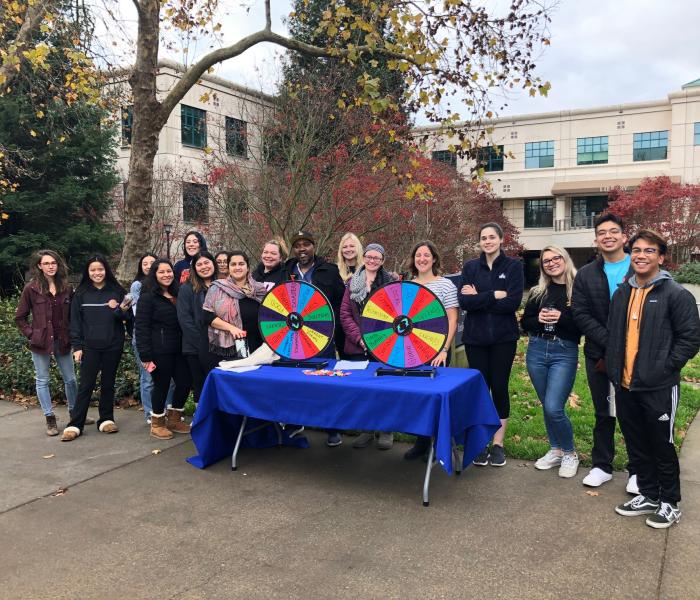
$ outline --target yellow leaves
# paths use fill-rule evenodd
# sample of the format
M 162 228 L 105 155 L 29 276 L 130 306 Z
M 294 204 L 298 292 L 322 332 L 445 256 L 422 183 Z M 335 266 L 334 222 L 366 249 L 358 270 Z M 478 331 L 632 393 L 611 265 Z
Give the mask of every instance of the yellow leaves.
M 210 101 L 210 97 L 211 97 L 209 92 L 205 92 L 200 96 L 199 101 L 203 103 L 207 103 Z
M 37 133 L 33 130 L 30 130 L 29 132 L 32 137 L 37 137 Z
M 342 110 L 346 109 L 346 104 L 342 99 L 338 99 L 337 104 L 338 108 Z
M 36 113 L 37 118 L 41 119 L 44 118 L 45 115 L 43 111 L 42 110 L 38 110 Z
M 210 155 L 213 153 L 213 149 L 211 147 L 207 146 L 203 148 L 204 153 L 208 155 Z

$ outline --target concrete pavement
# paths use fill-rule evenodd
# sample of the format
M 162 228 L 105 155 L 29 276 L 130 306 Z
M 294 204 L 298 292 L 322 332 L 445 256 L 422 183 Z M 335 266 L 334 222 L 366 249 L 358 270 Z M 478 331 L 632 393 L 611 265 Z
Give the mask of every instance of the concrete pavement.
M 624 474 L 618 474 L 593 497 L 580 484 L 584 471 L 574 480 L 562 480 L 554 471 L 537 472 L 529 462 L 510 459 L 504 469 L 470 467 L 460 478 L 450 478 L 438 468 L 433 472 L 430 508 L 423 508 L 420 495 L 424 465 L 402 461 L 403 444 L 388 452 L 351 449 L 349 440 L 339 448 L 327 449 L 322 434 L 310 433 L 312 449 L 243 450 L 236 474 L 225 460 L 201 472 L 183 460 L 195 452 L 188 435 L 163 443 L 148 437 L 142 413 L 130 410 L 115 413 L 121 430 L 117 435 L 100 434 L 90 426 L 87 435 L 67 445 L 44 435 L 41 412 L 0 402 L 0 551 L 0 597 L 5 598 L 469 598 L 532 599 L 588 598 L 692 599 L 700 597 L 698 535 L 700 531 L 700 422 L 689 429 L 682 457 L 684 515 L 681 524 L 665 531 L 651 530 L 641 519 L 616 516 L 613 505 L 626 499 Z

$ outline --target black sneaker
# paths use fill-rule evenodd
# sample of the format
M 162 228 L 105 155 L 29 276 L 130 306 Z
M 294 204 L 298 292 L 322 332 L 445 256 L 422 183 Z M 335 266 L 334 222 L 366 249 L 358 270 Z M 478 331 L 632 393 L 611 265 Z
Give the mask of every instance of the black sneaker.
M 408 450 L 404 453 L 403 458 L 406 460 L 413 460 L 425 457 L 427 461 L 427 456 L 429 451 L 430 445 L 430 438 L 426 438 L 421 436 L 418 436 L 413 446 Z
M 615 507 L 615 511 L 619 514 L 625 516 L 633 516 L 656 513 L 659 508 L 659 502 L 640 494 L 628 501 Z
M 501 467 L 506 465 L 506 460 L 504 450 L 502 446 L 495 444 L 493 444 L 490 451 L 489 462 L 491 466 L 496 467 Z
M 668 528 L 680 520 L 681 512 L 676 505 L 662 501 L 657 511 L 646 519 L 646 524 L 653 528 Z
M 484 466 L 488 465 L 489 457 L 489 449 L 488 444 L 477 457 L 473 460 L 473 464 L 479 466 Z

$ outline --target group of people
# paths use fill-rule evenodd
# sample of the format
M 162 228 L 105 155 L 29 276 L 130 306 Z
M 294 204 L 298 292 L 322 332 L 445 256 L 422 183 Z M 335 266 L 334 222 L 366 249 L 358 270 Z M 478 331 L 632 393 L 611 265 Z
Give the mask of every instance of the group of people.
M 550 450 L 534 464 L 539 471 L 557 468 L 560 477 L 575 477 L 579 464 L 571 422 L 565 408 L 577 374 L 579 341 L 583 334 L 586 370 L 596 415 L 591 469 L 582 484 L 597 487 L 612 479 L 616 414 L 630 455 L 627 490 L 635 497 L 615 509 L 621 515 L 648 514 L 647 525 L 665 528 L 680 519 L 679 466 L 673 442 L 674 415 L 679 397 L 680 369 L 700 348 L 700 322 L 694 298 L 661 269 L 667 250 L 666 242 L 653 231 L 639 231 L 628 242 L 621 219 L 606 213 L 595 221 L 595 242 L 599 257 L 577 272 L 567 250 L 550 244 L 540 252 L 540 280 L 529 292 L 519 324 L 516 314 L 523 300 L 524 282 L 522 262 L 503 253 L 504 232 L 496 222 L 483 225 L 479 233 L 480 257 L 465 262 L 458 287 L 442 275 L 441 258 L 435 244 L 427 240 L 416 243 L 406 261 L 406 278 L 428 287 L 445 306 L 449 326 L 445 344 L 432 361 L 432 366 L 449 366 L 461 307 L 465 312 L 463 340 L 469 366 L 482 372 L 502 424 L 486 447 L 473 461 L 476 466 L 505 466 L 504 440 L 510 412 L 509 381 L 521 328 L 530 336 L 526 356 L 527 371 L 542 405 Z M 191 390 L 197 403 L 207 375 L 220 361 L 247 356 L 263 344 L 257 320 L 261 301 L 272 285 L 289 280 L 309 281 L 326 295 L 335 314 L 336 332 L 323 356 L 365 361 L 369 355 L 360 331 L 360 315 L 371 293 L 400 276 L 384 268 L 387 256 L 383 246 L 373 242 L 364 247 L 352 232 L 341 237 L 335 265 L 317 254 L 317 239 L 305 230 L 292 236 L 290 259 L 283 243 L 274 239 L 264 244 L 256 269 L 244 251 L 210 253 L 201 232 L 190 231 L 184 237 L 184 258 L 174 264 L 149 252 L 139 259 L 136 276 L 128 294 L 116 280 L 105 257 L 90 257 L 74 294 L 64 262 L 56 252 L 42 249 L 31 261 L 31 278 L 22 292 L 15 320 L 27 338 L 35 366 L 37 394 L 47 421 L 47 435 L 59 435 L 48 386 L 50 357 L 54 356 L 64 381 L 70 419 L 61 440 L 74 441 L 89 423 L 88 406 L 100 375 L 99 432 L 112 433 L 119 431 L 113 415 L 115 374 L 122 354 L 126 330 L 133 330 L 132 341 L 140 375 L 140 394 L 151 436 L 162 440 L 190 430 L 181 413 Z M 390 449 L 393 443 L 393 433 L 366 431 L 355 438 L 352 447 Z M 431 439 L 419 436 L 403 457 L 410 460 L 427 456 Z M 341 431 L 328 430 L 326 444 L 331 447 L 342 444 Z M 80 363 L 80 386 L 76 385 L 73 361 Z M 303 425 L 288 425 L 291 437 L 303 431 Z

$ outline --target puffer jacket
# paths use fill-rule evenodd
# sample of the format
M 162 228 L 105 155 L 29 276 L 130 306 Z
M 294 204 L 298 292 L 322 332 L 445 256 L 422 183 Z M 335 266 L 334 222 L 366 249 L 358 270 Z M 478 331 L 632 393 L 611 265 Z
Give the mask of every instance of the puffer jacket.
M 181 352 L 181 330 L 178 320 L 176 305 L 159 292 L 142 292 L 138 302 L 135 327 L 137 348 L 142 362 L 152 362 L 156 354 L 177 354 Z

